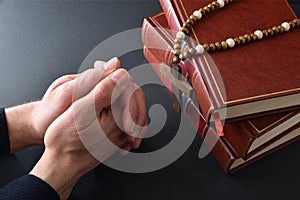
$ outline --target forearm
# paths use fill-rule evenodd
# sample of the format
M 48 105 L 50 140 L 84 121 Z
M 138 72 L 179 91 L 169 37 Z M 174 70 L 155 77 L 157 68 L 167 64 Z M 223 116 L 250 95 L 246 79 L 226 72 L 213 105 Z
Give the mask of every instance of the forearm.
M 33 108 L 36 103 L 37 102 L 31 102 L 33 103 L 29 103 L 14 107 L 5 109 L 7 123 L 9 135 L 10 145 L 10 152 L 13 153 L 26 147 L 31 146 L 37 144 L 42 144 L 42 142 L 39 138 L 35 137 L 36 133 L 33 127 L 32 116 L 31 117 Z
M 32 170 L 30 174 L 40 178 L 42 180 L 49 184 L 58 194 L 61 200 L 67 199 L 69 196 L 74 186 L 77 182 L 82 174 L 80 172 L 76 165 L 70 166 L 70 163 L 73 163 L 68 157 L 67 155 L 62 156 L 57 154 L 54 151 L 50 152 L 46 150 L 41 158 Z

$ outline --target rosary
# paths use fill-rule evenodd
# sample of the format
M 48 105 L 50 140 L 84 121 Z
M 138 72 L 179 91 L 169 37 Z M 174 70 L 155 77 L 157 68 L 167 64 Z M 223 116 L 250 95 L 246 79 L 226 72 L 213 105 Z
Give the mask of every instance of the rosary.
M 289 31 L 300 26 L 300 22 L 299 18 L 294 19 L 288 22 L 284 22 L 280 25 L 274 26 L 270 28 L 263 30 L 257 30 L 253 33 L 247 34 L 237 37 L 229 38 L 224 41 L 218 41 L 210 44 L 206 43 L 202 45 L 200 44 L 193 48 L 189 48 L 186 52 L 181 52 L 182 46 L 182 42 L 188 34 L 193 25 L 205 15 L 222 8 L 227 5 L 234 0 L 218 0 L 212 2 L 206 6 L 195 11 L 193 13 L 186 21 L 181 28 L 179 32 L 177 32 L 176 37 L 174 41 L 174 45 L 173 49 L 174 57 L 171 66 L 175 64 L 176 65 L 182 61 L 204 53 L 204 51 L 213 52 L 219 50 L 224 50 L 258 40 L 269 37 Z
M 259 40 L 289 31 L 300 26 L 300 22 L 299 18 L 293 19 L 292 21 L 286 22 L 281 23 L 281 25 L 273 26 L 269 28 L 262 30 L 257 30 L 252 33 L 243 35 L 236 37 L 227 39 L 223 41 L 219 41 L 212 43 L 198 44 L 193 48 L 189 48 L 183 53 L 182 46 L 183 40 L 185 39 L 186 35 L 188 35 L 194 24 L 204 16 L 212 12 L 222 8 L 234 0 L 217 0 L 212 2 L 206 6 L 195 11 L 193 13 L 184 23 L 181 28 L 179 32 L 177 32 L 176 37 L 174 41 L 173 52 L 174 56 L 173 60 L 170 64 L 171 69 L 171 76 L 169 76 L 168 72 L 164 72 L 165 68 L 161 68 L 164 75 L 172 80 L 173 95 L 173 106 L 179 113 L 181 109 L 181 97 L 182 93 L 186 94 L 189 98 L 194 99 L 193 88 L 189 85 L 184 82 L 180 82 L 180 76 L 177 72 L 181 73 L 181 68 L 177 65 L 182 61 L 192 58 L 198 55 L 204 54 L 204 52 L 212 52 L 220 50 L 224 50 L 236 47 L 247 43 L 252 42 Z

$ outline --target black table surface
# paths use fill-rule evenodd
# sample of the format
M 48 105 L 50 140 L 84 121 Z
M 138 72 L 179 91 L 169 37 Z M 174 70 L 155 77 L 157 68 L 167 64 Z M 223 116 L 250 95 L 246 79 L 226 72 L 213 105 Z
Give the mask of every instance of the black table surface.
M 157 1 L 128 0 L 76 1 L 18 1 L 0 0 L 0 81 L 0 105 L 8 107 L 41 98 L 50 83 L 58 77 L 65 74 L 76 73 L 85 57 L 94 47 L 107 38 L 123 31 L 141 27 L 143 18 L 162 11 Z M 121 172 L 102 165 L 81 178 L 71 194 L 70 199 L 197 199 L 284 199 L 299 198 L 300 162 L 299 157 L 300 153 L 299 142 L 294 143 L 250 165 L 231 176 L 225 175 L 211 154 L 200 160 L 197 155 L 202 142 L 197 136 L 195 140 L 183 156 L 169 166 L 158 171 L 136 174 Z M 147 98 L 148 108 L 151 104 L 158 103 L 165 105 L 168 115 L 166 126 L 155 137 L 145 140 L 142 144 L 140 151 L 150 151 L 168 142 L 176 130 L 179 116 L 170 108 L 171 101 L 167 91 L 162 86 L 150 86 L 144 88 Z M 13 179 L 29 172 L 43 152 L 43 147 L 37 146 L 23 150 L 8 158 L 0 158 L 0 188 Z M 130 53 L 121 58 L 123 66 L 128 69 L 139 64 L 146 63 L 141 50 Z

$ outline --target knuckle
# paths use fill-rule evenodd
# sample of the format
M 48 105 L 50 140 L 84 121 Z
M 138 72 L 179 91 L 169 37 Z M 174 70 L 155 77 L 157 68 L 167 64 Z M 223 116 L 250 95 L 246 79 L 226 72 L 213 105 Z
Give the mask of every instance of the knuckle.
M 96 93 L 96 100 L 106 101 L 104 102 L 106 102 L 110 100 L 110 97 L 112 92 L 109 88 L 108 90 L 108 87 L 102 87 L 104 86 L 100 87 L 99 88 Z

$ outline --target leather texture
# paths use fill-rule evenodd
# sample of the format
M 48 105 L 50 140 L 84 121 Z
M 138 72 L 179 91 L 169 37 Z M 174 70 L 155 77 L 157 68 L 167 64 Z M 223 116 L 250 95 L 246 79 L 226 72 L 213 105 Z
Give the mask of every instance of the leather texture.
M 212 70 L 203 61 L 202 57 L 198 57 L 195 62 L 198 64 L 197 69 L 200 73 L 207 87 L 211 101 L 204 101 L 200 102 L 203 113 L 206 119 L 210 118 L 210 112 L 214 109 L 227 106 L 232 106 L 297 93 L 300 91 L 300 80 L 298 77 L 300 58 L 300 29 L 298 28 L 293 31 L 247 44 L 233 49 L 211 53 L 209 63 L 215 65 L 220 72 L 221 78 L 210 72 Z M 263 29 L 278 25 L 285 21 L 289 21 L 297 17 L 296 16 L 286 0 L 262 1 L 245 0 L 241 1 L 235 1 L 224 8 L 203 17 L 200 21 L 195 24 L 191 37 L 201 44 L 219 41 L 253 32 L 258 29 Z M 160 2 L 165 13 L 170 27 L 174 30 L 178 31 L 181 25 L 193 11 L 210 3 L 212 1 L 202 0 L 161 0 Z M 221 87 L 224 83 L 224 89 Z
M 241 157 L 248 158 L 247 154 L 243 155 L 243 153 L 256 138 L 262 135 L 269 130 L 293 116 L 296 112 L 287 112 L 285 113 L 269 115 L 268 117 L 261 117 L 230 123 L 226 123 L 224 127 L 225 137 L 218 137 L 218 135 L 213 135 L 210 137 L 217 137 L 217 143 L 212 150 L 214 156 L 227 174 L 231 174 L 230 166 L 235 160 Z M 144 54 L 147 60 L 151 63 L 153 68 L 163 82 L 165 84 L 171 86 L 171 84 L 161 73 L 157 67 L 157 63 L 165 62 L 169 61 L 170 51 L 164 51 L 161 49 L 170 49 L 172 45 L 174 35 L 167 30 L 162 28 L 168 28 L 167 20 L 164 15 L 161 13 L 151 17 L 144 19 L 142 35 L 144 46 Z M 195 127 L 198 127 L 198 133 L 202 139 L 206 136 L 207 128 L 207 124 L 204 118 L 194 104 L 188 101 L 185 106 L 184 112 Z M 184 74 L 193 74 L 191 81 L 196 91 L 200 90 L 204 86 L 199 86 L 202 80 L 201 76 L 195 70 L 191 73 L 192 71 L 185 70 Z M 286 131 L 265 145 L 260 148 L 260 150 L 288 133 L 287 131 Z M 214 130 L 209 130 L 207 134 L 215 134 Z M 255 129 L 259 130 L 266 129 L 263 131 L 258 133 Z M 187 67 L 187 69 L 194 69 L 191 67 Z M 195 121 L 194 119 L 200 119 L 199 121 Z M 234 171 L 240 168 L 238 166 Z M 241 165 L 245 166 L 248 164 L 243 164 Z M 149 45 L 152 48 L 148 48 Z

